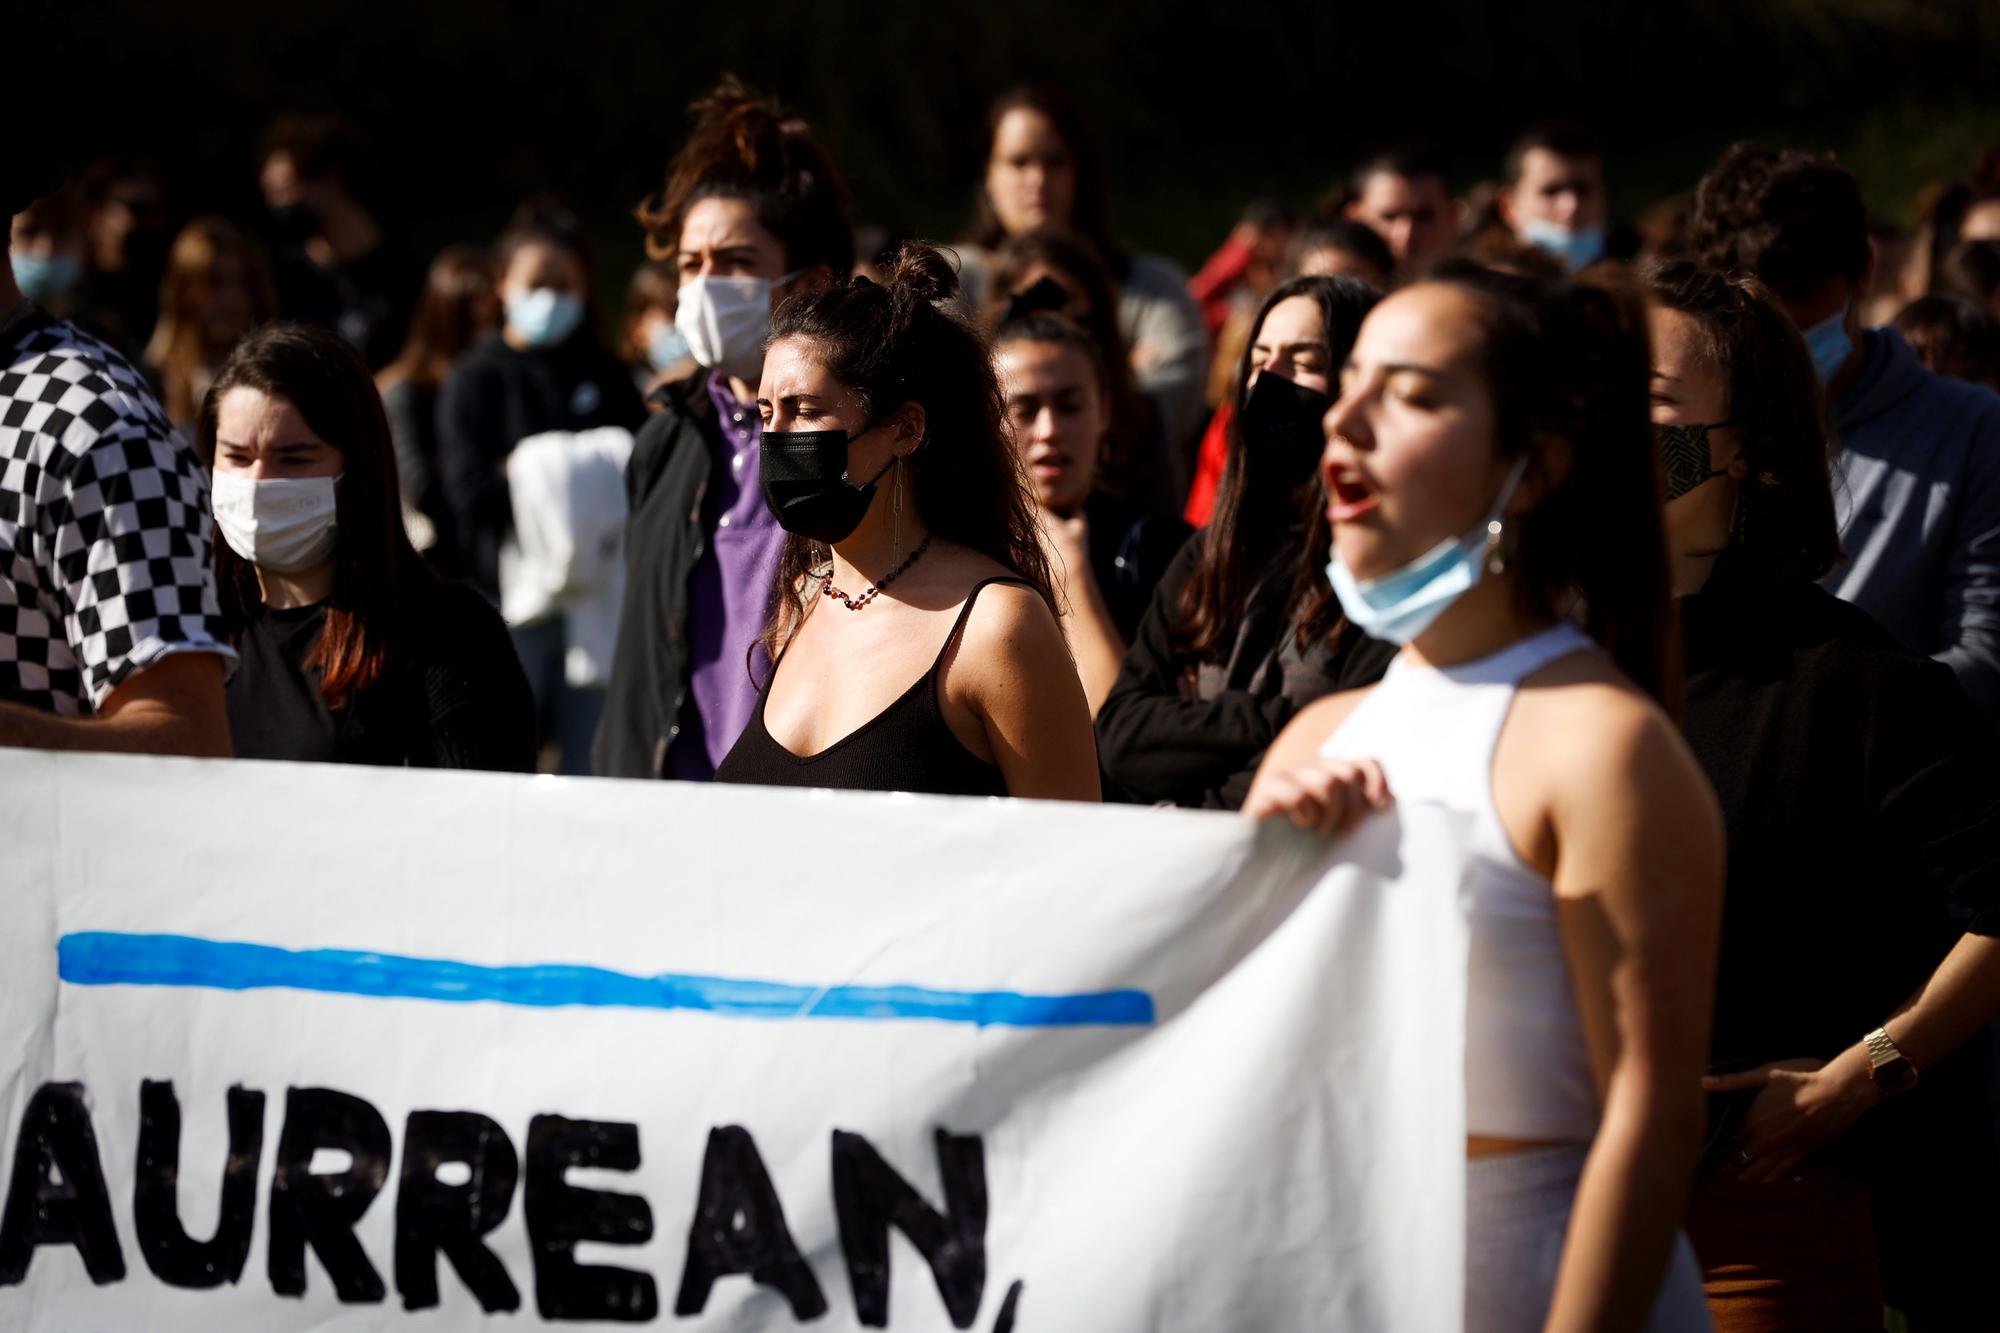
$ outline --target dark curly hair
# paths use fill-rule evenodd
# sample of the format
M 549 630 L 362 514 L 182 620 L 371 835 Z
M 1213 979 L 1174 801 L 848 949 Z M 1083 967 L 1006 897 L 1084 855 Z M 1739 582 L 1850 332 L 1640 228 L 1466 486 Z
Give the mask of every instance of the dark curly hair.
M 741 199 L 754 206 L 760 224 L 783 244 L 789 270 L 826 266 L 838 280 L 854 267 L 855 252 L 850 193 L 842 176 L 807 122 L 792 109 L 751 92 L 733 76 L 725 75 L 712 92 L 692 105 L 698 124 L 669 166 L 664 186 L 637 205 L 635 216 L 646 233 L 646 251 L 652 259 L 668 259 L 675 254 L 686 213 L 694 203 L 707 198 Z
M 1859 280 L 1870 263 L 1869 222 L 1857 181 L 1832 155 L 1746 143 L 1734 144 L 1699 182 L 1686 235 L 1687 251 L 1707 268 L 1753 274 L 1782 300 L 1808 300 L 1831 279 Z
M 913 401 L 924 409 L 927 438 L 910 457 L 912 500 L 929 532 L 986 555 L 1031 584 L 1056 611 L 1055 584 L 1041 546 L 1030 484 L 1004 427 L 1003 407 L 988 345 L 969 323 L 941 306 L 957 293 L 957 274 L 938 250 L 914 241 L 902 247 L 891 264 L 886 286 L 856 275 L 816 291 L 794 293 L 774 310 L 767 348 L 789 338 L 808 343 L 812 359 L 857 396 L 867 421 L 878 421 Z M 760 640 L 774 662 L 808 613 L 798 592 L 811 565 L 812 542 L 793 533 L 786 538 L 774 583 L 772 613 Z

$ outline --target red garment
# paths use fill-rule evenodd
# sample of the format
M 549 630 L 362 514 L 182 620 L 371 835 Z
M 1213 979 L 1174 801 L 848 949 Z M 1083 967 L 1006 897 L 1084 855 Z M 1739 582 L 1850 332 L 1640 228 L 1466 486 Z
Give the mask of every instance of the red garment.
M 1211 344 L 1229 317 L 1233 292 L 1243 281 L 1256 252 L 1250 241 L 1232 234 L 1188 282 L 1188 290 L 1201 309 L 1203 319 Z
M 1235 410 L 1233 401 L 1225 400 L 1215 409 L 1199 446 L 1196 472 L 1182 517 L 1191 525 L 1198 528 L 1205 526 L 1211 516 L 1221 477 L 1227 461 L 1229 436 Z

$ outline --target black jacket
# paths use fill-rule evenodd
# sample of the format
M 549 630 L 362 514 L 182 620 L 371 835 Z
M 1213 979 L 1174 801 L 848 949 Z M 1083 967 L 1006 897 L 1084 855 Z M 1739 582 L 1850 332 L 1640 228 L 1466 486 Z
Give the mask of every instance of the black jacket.
M 494 602 L 498 602 L 498 554 L 513 525 L 511 496 L 503 470 L 506 457 L 524 438 L 547 431 L 579 432 L 608 425 L 639 431 L 646 413 L 627 368 L 582 328 L 560 346 L 528 352 L 514 348 L 495 332 L 466 352 L 443 385 L 438 405 L 437 432 L 439 480 L 455 524 L 465 578 Z
M 1810 583 L 1782 581 L 1733 551 L 1719 563 L 1703 591 L 1681 600 L 1688 673 L 1680 727 L 1720 798 L 1728 833 L 1728 868 L 1713 1049 L 1716 1061 L 1830 1057 L 1878 1025 L 1927 977 L 1963 930 L 2000 935 L 2000 745 L 1947 667 L 1905 649 L 1865 613 Z
M 1225 662 L 1203 662 L 1175 651 L 1169 630 L 1179 617 L 1179 594 L 1200 559 L 1204 544 L 1199 537 L 1188 541 L 1162 577 L 1122 665 L 1119 678 L 1097 716 L 1096 731 L 1106 800 L 1239 809 L 1266 749 L 1300 708 L 1326 694 L 1379 681 L 1396 649 L 1343 626 L 1331 644 L 1315 645 L 1302 655 L 1294 648 L 1290 610 L 1295 546 L 1279 553 L 1270 566 L 1275 572 L 1251 591 L 1233 649 Z
M 708 541 L 701 513 L 710 478 L 712 451 L 723 446 L 709 387 L 710 372 L 661 386 L 650 399 L 660 408 L 639 432 L 626 475 L 630 513 L 626 536 L 627 579 L 617 646 L 600 726 L 593 750 L 593 772 L 604 777 L 661 777 L 667 772 L 669 747 L 678 744 L 702 744 L 698 714 L 689 704 L 688 583 Z

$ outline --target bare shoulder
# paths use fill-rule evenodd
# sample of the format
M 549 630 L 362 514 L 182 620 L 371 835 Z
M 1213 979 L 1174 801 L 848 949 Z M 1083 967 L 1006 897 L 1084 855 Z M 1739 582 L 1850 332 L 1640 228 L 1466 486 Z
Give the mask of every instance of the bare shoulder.
M 1503 821 L 1530 863 L 1547 871 L 1559 846 L 1611 840 L 1652 847 L 1656 855 L 1706 858 L 1711 845 L 1721 845 L 1721 815 L 1710 786 L 1671 718 L 1611 662 L 1597 653 L 1576 653 L 1549 664 L 1522 682 L 1494 759 L 1494 786 Z
M 1027 583 L 988 583 L 978 589 L 977 597 L 966 619 L 959 656 L 967 664 L 1008 659 L 1025 646 L 1064 645 L 1056 616 L 1040 593 Z M 1003 573 L 983 577 L 1012 577 Z M 1062 651 L 1067 661 L 1066 646 Z
M 1685 753 L 1678 731 L 1662 709 L 1602 654 L 1580 650 L 1550 663 L 1523 680 L 1515 699 L 1507 740 L 1529 748 L 1549 761 L 1547 771 L 1557 775 L 1601 774 L 1605 769 L 1626 767 L 1640 758 L 1666 751 Z

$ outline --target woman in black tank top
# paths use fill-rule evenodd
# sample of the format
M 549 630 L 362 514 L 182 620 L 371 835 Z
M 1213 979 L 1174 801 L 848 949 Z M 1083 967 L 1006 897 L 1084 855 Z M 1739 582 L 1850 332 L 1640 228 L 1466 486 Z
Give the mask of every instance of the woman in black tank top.
M 1088 707 L 1053 608 L 1052 584 L 1024 477 L 1002 427 L 991 363 L 979 335 L 935 305 L 955 291 L 956 275 L 936 251 L 912 244 L 899 258 L 887 288 L 860 277 L 787 299 L 774 314 L 758 404 L 764 424 L 759 463 L 764 498 L 789 535 L 774 583 L 772 616 L 764 640 L 774 666 L 747 728 L 716 771 L 720 782 L 1097 800 L 1097 768 Z

